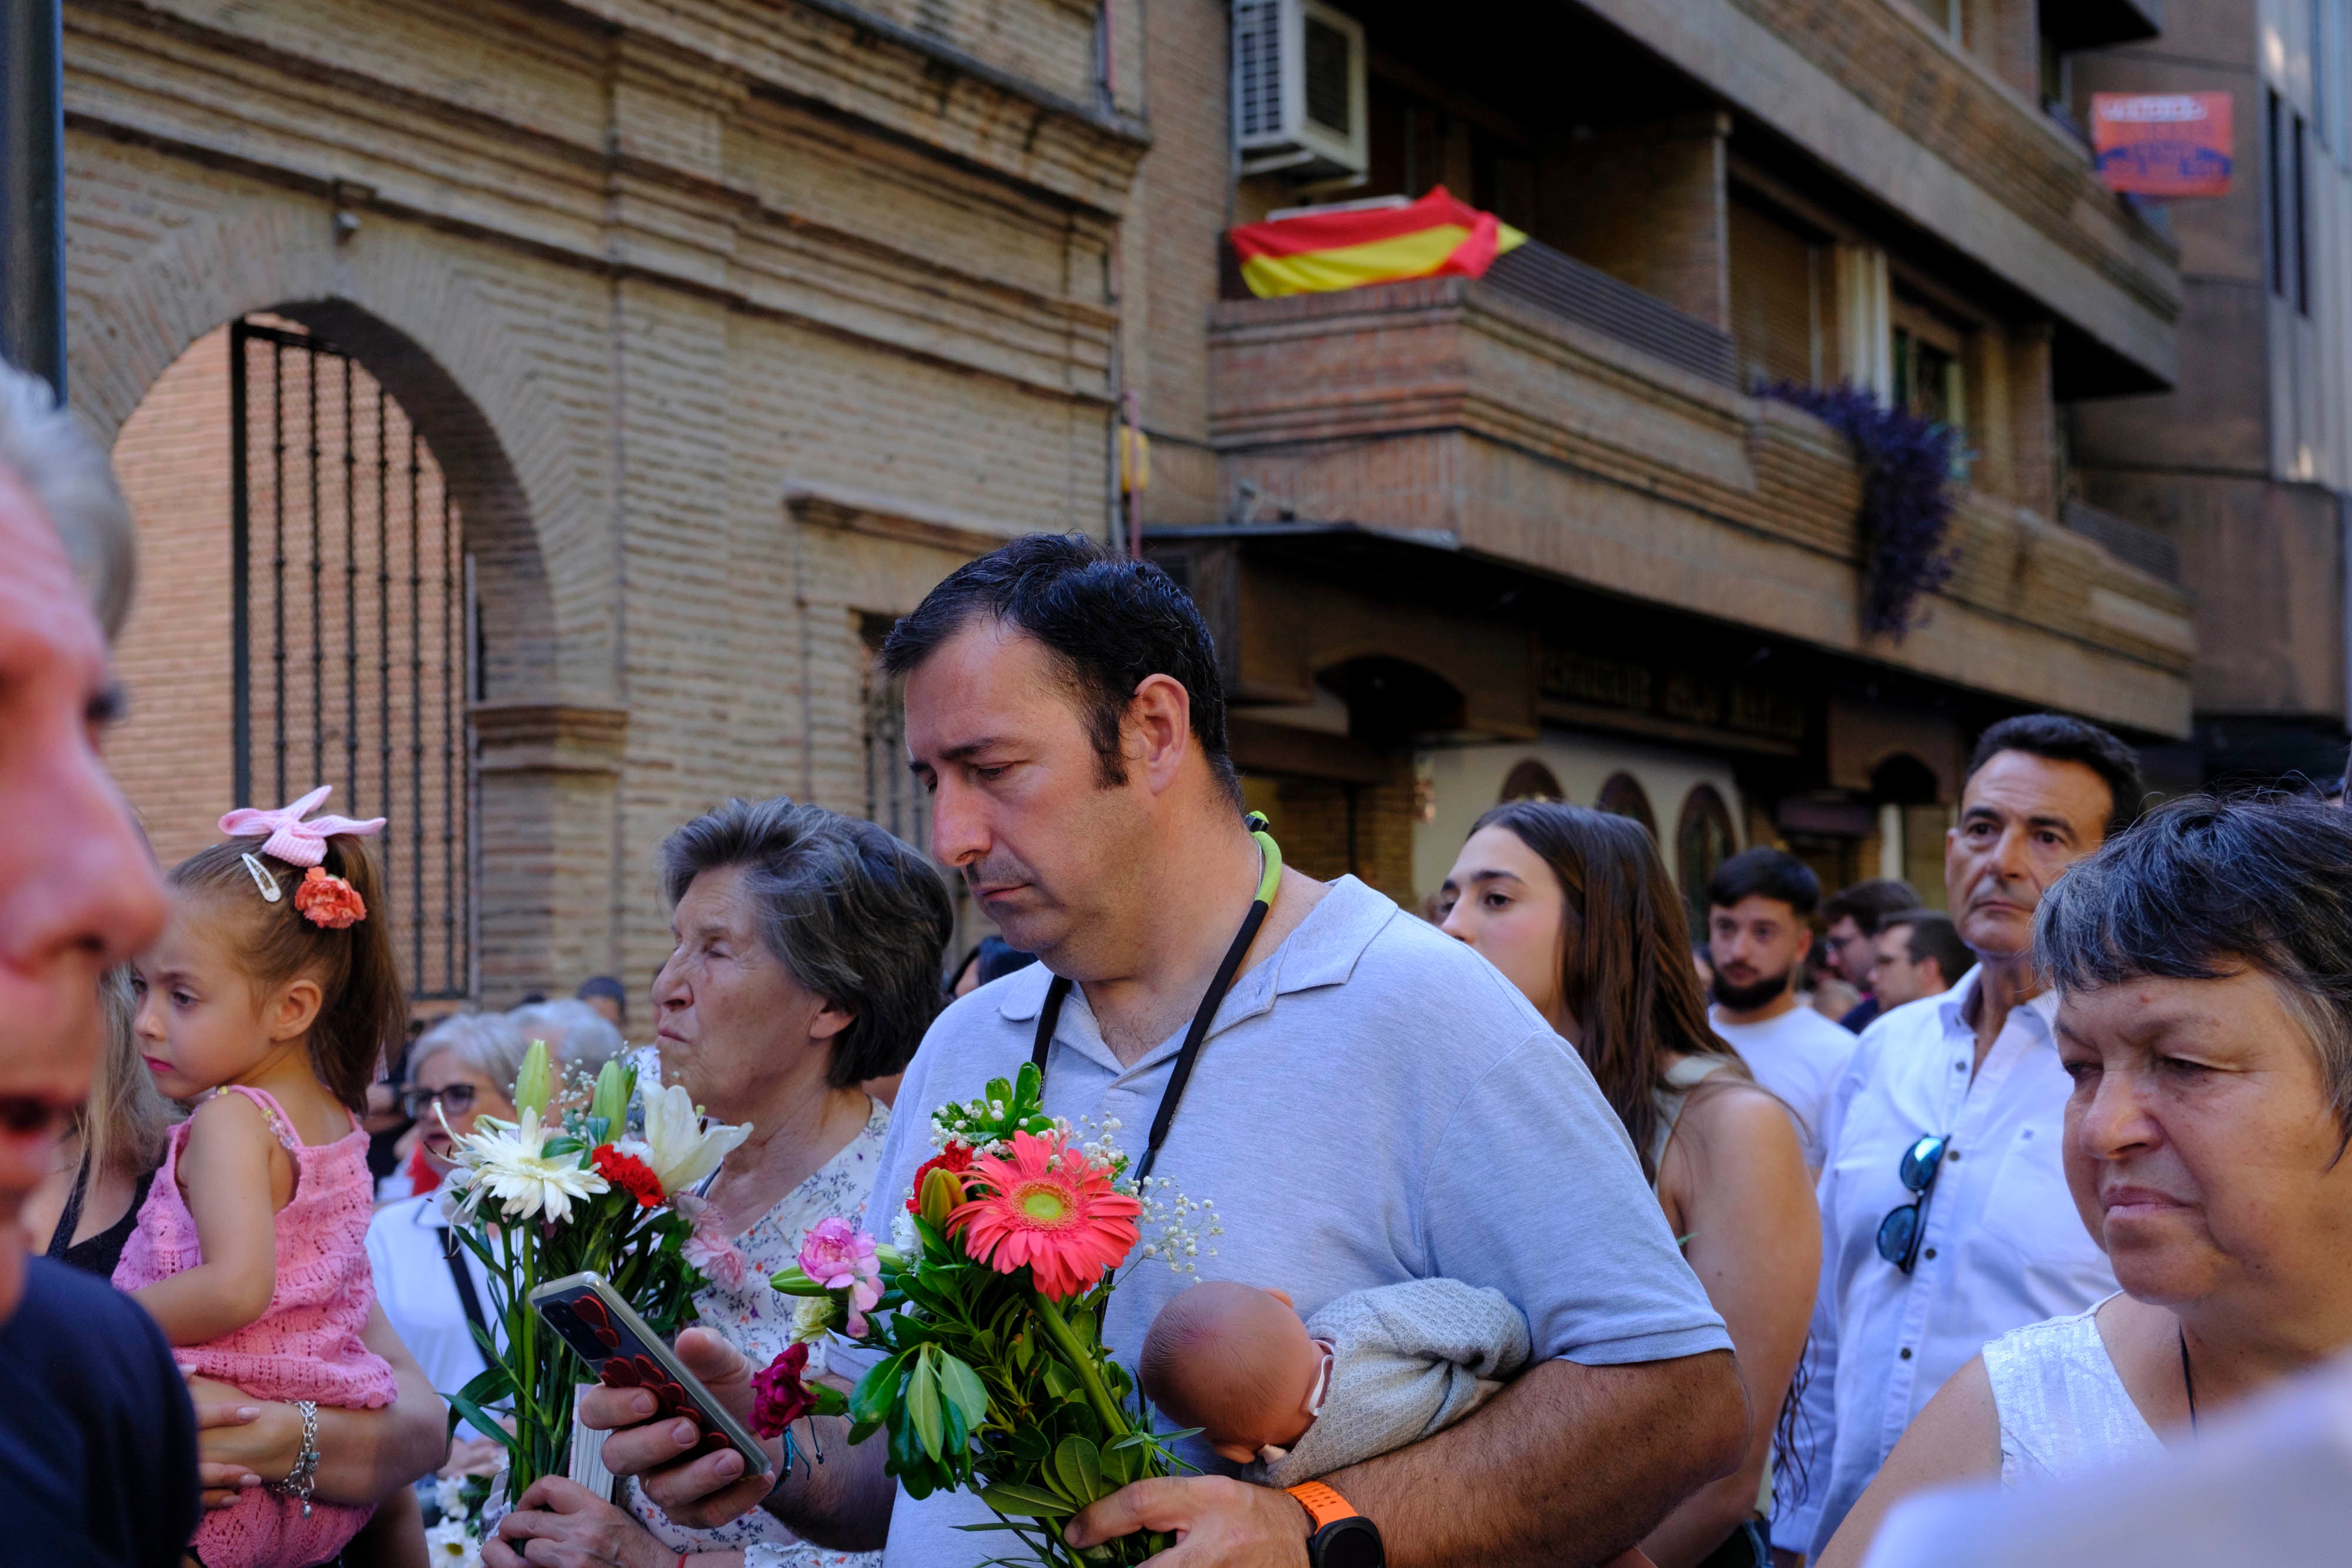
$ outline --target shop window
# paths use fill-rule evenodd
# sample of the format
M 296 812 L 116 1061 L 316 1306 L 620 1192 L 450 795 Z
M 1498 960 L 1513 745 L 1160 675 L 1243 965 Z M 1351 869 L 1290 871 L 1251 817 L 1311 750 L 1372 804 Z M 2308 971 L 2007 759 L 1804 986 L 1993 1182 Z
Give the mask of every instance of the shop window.
M 1565 800 L 1566 796 L 1556 777 L 1547 766 L 1535 758 L 1526 758 L 1517 764 L 1507 776 L 1498 799 L 1499 802 L 1529 800 L 1557 802 Z
M 1611 776 L 1601 788 L 1595 803 L 1599 810 L 1635 821 L 1648 832 L 1654 842 L 1657 837 L 1656 820 L 1646 793 L 1637 780 L 1629 773 L 1621 771 Z
M 1702 783 L 1692 788 L 1682 807 L 1676 835 L 1678 882 L 1691 917 L 1693 931 L 1705 929 L 1706 884 L 1717 869 L 1737 850 L 1733 822 L 1722 797 L 1709 785 Z

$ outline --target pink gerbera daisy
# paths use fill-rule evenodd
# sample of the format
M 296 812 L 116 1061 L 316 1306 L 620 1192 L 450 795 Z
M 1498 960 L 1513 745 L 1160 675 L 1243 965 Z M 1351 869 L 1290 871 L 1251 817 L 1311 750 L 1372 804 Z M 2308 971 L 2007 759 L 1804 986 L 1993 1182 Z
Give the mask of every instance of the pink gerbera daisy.
M 1108 1172 L 1094 1165 L 1060 1137 L 1014 1133 L 1011 1158 L 982 1154 L 971 1164 L 971 1185 L 987 1186 L 987 1194 L 955 1208 L 949 1217 L 949 1234 L 964 1233 L 968 1253 L 1003 1274 L 1028 1265 L 1038 1291 L 1055 1302 L 1078 1296 L 1125 1259 L 1138 1239 L 1139 1201 L 1114 1190 Z

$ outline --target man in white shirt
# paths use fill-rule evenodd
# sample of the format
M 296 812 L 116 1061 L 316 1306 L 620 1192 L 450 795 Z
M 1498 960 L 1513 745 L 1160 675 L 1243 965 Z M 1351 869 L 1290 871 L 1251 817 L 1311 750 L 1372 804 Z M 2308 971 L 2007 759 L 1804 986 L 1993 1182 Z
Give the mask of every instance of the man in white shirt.
M 1926 1401 L 1991 1338 L 2044 1318 L 2085 1310 L 2116 1289 L 2111 1268 L 2078 1218 L 2062 1169 L 2063 1118 L 2071 1086 L 2053 1049 L 2055 999 L 2031 966 L 2032 920 L 2045 889 L 2137 812 L 2144 793 L 2135 755 L 2110 733 L 2079 720 L 2046 714 L 2011 718 L 1988 729 L 1974 753 L 1946 853 L 1947 892 L 1956 925 L 1978 962 L 1952 990 L 1898 1008 L 1871 1025 L 1832 1092 L 1822 1137 L 1830 1156 L 1821 1176 L 1824 1254 L 1798 1432 L 1811 1448 L 1801 1499 L 1775 1515 L 1775 1558 L 1790 1564 L 1822 1550 Z
M 1826 1150 L 1822 1135 L 1831 1092 L 1855 1048 L 1855 1036 L 1836 1022 L 1800 1002 L 1798 988 L 1802 966 L 1813 941 L 1812 920 L 1821 900 L 1818 879 L 1809 868 L 1785 851 L 1759 847 L 1729 857 L 1708 881 L 1707 941 L 1713 968 L 1711 1025 L 1737 1051 L 1759 1082 L 1786 1103 L 1796 1122 L 1809 1167 L 1819 1171 Z
M 1225 750 L 1222 674 L 1200 614 L 1163 573 L 1067 538 L 1033 535 L 959 569 L 891 633 L 883 662 L 907 679 L 907 748 L 933 800 L 933 854 L 957 869 L 1012 945 L 1041 961 L 958 1000 L 933 1025 L 903 1082 L 870 1213 L 902 1204 L 935 1106 L 969 1098 L 1042 1051 L 1048 1113 L 1122 1124 L 1121 1145 L 1138 1157 L 1168 1095 L 1179 1092 L 1155 1174 L 1214 1204 L 1223 1230 L 1202 1274 L 1289 1290 L 1304 1311 L 1367 1285 L 1438 1275 L 1498 1289 L 1526 1314 L 1541 1360 L 1473 1416 L 1435 1437 L 1325 1478 L 1404 1563 L 1604 1560 L 1638 1542 L 1682 1497 L 1737 1465 L 1743 1444 L 1742 1397 L 1721 1322 L 1679 1254 L 1619 1124 L 1579 1058 L 1490 964 L 1350 877 L 1325 884 L 1286 869 L 1258 925 L 1245 925 L 1264 868 Z M 802 1537 L 840 1550 L 887 1544 L 889 1568 L 969 1568 L 993 1548 L 958 1528 L 990 1517 L 968 1493 L 911 1498 L 883 1475 L 883 1444 L 846 1445 L 839 1422 L 819 1424 L 826 1462 L 750 1479 L 731 1450 L 681 1463 L 676 1427 L 630 1390 L 583 1393 L 583 1418 L 614 1430 L 603 1456 L 681 1523 L 713 1524 L 762 1504 Z M 1192 1568 L 1309 1564 L 1309 1512 L 1285 1492 L 1243 1483 L 1193 1441 L 1185 1456 L 1215 1473 L 1139 1483 L 1097 1500 L 1070 1527 L 1078 1548 L 1140 1529 L 1177 1532 Z M 1152 1314 L 1181 1282 L 1147 1260 L 1124 1276 L 1103 1324 L 1108 1343 L 1131 1367 Z M 747 1407 L 749 1368 L 716 1337 L 689 1330 L 677 1351 L 717 1396 Z M 1175 1065 L 1198 1019 L 1197 1070 L 1177 1089 Z

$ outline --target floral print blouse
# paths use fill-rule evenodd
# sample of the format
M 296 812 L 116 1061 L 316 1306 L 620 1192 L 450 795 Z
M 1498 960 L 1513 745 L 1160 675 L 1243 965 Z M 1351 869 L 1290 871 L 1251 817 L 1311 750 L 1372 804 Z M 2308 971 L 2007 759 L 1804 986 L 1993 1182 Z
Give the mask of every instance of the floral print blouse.
M 757 1366 L 764 1366 L 788 1345 L 793 1327 L 794 1300 L 772 1290 L 768 1277 L 795 1261 L 804 1233 L 824 1218 L 840 1218 L 861 1225 L 876 1177 L 891 1113 L 876 1100 L 866 1125 L 843 1149 L 733 1241 L 746 1264 L 740 1288 L 714 1283 L 695 1297 L 702 1326 L 722 1333 Z M 641 1494 L 634 1479 L 625 1484 L 625 1504 L 660 1542 L 685 1554 L 742 1549 L 747 1568 L 880 1568 L 882 1553 L 844 1553 L 802 1542 L 772 1516 L 760 1509 L 715 1530 L 695 1531 L 676 1525 Z M 826 1346 L 822 1341 L 811 1347 L 809 1375 L 824 1369 Z

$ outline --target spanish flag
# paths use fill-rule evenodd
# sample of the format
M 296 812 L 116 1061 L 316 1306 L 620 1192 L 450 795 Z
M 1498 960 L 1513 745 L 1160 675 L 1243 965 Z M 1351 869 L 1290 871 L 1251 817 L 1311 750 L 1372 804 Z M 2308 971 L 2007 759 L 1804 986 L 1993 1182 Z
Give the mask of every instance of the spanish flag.
M 1497 256 L 1523 243 L 1528 236 L 1490 214 L 1472 208 L 1439 186 L 1420 200 L 1403 206 L 1306 214 L 1237 227 L 1230 232 L 1246 287 L 1260 298 L 1345 289 L 1361 286 L 1439 276 L 1481 277 Z

